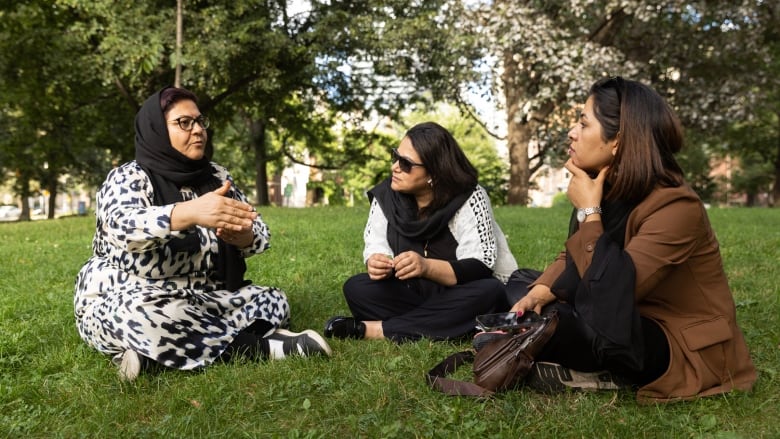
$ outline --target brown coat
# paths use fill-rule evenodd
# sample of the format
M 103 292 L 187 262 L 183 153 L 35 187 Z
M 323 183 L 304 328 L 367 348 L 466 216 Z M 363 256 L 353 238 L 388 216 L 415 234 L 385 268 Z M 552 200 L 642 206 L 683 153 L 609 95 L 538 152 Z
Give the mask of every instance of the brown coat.
M 637 396 L 639 402 L 668 402 L 727 392 L 734 389 L 750 390 L 757 377 L 742 333 L 737 324 L 735 305 L 723 267 L 718 244 L 703 205 L 697 195 L 688 187 L 656 189 L 631 212 L 626 225 L 625 248 L 636 268 L 636 304 L 641 315 L 654 320 L 662 327 L 669 341 L 671 365 L 661 377 L 639 389 Z M 566 243 L 567 251 L 571 254 L 581 277 L 590 264 L 597 240 L 603 232 L 602 222 L 586 222 Z M 535 282 L 550 286 L 563 270 L 565 262 L 565 252 Z

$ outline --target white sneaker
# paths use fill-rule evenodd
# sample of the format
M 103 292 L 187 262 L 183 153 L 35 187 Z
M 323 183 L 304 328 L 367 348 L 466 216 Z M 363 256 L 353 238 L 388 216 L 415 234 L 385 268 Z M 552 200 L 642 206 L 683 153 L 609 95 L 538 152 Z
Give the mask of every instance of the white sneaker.
M 126 350 L 123 352 L 112 357 L 112 362 L 117 365 L 119 369 L 118 372 L 120 379 L 127 382 L 132 382 L 139 376 L 141 369 L 141 359 L 137 352 L 130 350 Z
M 272 359 L 283 359 L 292 355 L 302 356 L 323 355 L 328 357 L 332 354 L 332 350 L 323 337 L 314 330 L 308 329 L 299 333 L 292 332 L 284 329 L 278 329 L 266 337 L 269 347 L 269 357 Z

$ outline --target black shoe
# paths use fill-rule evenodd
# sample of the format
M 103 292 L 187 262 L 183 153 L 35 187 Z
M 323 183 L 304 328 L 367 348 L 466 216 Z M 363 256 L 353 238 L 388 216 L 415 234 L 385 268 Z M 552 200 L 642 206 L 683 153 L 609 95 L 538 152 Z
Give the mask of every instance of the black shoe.
M 364 338 L 366 329 L 364 323 L 352 317 L 340 316 L 336 316 L 331 318 L 326 322 L 324 332 L 326 338 L 334 337 L 344 339 L 349 338 L 360 339 Z

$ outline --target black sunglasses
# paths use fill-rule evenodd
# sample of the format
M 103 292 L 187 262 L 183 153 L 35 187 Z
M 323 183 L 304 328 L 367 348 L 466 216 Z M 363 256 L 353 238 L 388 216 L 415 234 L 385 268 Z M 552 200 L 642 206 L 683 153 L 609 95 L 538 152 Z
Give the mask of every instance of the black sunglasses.
M 393 164 L 397 161 L 402 172 L 406 173 L 410 173 L 414 166 L 424 167 L 425 165 L 418 163 L 412 161 L 407 158 L 402 156 L 398 153 L 397 149 L 391 149 L 391 159 Z

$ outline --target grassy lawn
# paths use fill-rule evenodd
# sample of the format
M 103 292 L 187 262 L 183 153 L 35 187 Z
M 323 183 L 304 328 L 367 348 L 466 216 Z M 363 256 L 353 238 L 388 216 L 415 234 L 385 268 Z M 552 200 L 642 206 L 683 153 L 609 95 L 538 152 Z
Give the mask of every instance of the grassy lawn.
M 73 318 L 73 282 L 78 269 L 89 256 L 94 223 L 92 216 L 45 221 L 0 224 L 0 436 L 17 437 L 433 437 L 719 437 L 780 437 L 780 209 L 711 209 L 710 216 L 721 244 L 724 261 L 738 305 L 738 317 L 760 374 L 752 394 L 737 393 L 672 405 L 638 406 L 631 392 L 571 393 L 550 397 L 527 391 L 511 392 L 486 402 L 443 396 L 426 387 L 424 372 L 450 353 L 470 347 L 468 343 L 431 343 L 427 341 L 400 345 L 384 342 L 332 341 L 333 358 L 218 364 L 202 372 L 166 371 L 141 377 L 131 385 L 120 382 L 108 358 L 87 347 L 78 337 Z M 348 312 L 340 288 L 345 278 L 361 270 L 362 232 L 367 208 L 269 209 L 260 209 L 272 232 L 272 249 L 248 260 L 248 277 L 259 284 L 283 287 L 292 302 L 293 329 L 313 328 L 320 331 L 328 316 Z M 495 211 L 521 267 L 543 268 L 562 247 L 569 210 L 502 207 Z M 468 380 L 470 372 L 465 366 L 457 375 Z

